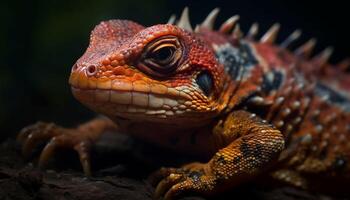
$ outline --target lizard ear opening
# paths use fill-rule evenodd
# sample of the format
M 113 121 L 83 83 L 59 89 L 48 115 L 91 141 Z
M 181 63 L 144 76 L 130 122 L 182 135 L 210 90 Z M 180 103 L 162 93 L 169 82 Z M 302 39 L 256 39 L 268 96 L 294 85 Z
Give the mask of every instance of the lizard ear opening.
M 206 71 L 202 71 L 204 72 L 199 73 L 196 78 L 196 82 L 199 87 L 207 97 L 212 93 L 213 87 L 213 79 L 212 75 L 208 72 Z

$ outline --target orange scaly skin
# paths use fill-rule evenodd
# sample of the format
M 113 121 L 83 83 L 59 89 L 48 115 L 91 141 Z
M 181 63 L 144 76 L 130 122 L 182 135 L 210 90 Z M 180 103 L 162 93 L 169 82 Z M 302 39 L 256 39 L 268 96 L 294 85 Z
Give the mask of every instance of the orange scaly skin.
M 113 129 L 173 150 L 204 156 L 208 159 L 207 163 L 189 163 L 180 168 L 163 168 L 151 177 L 156 185 L 155 198 L 173 199 L 187 192 L 193 192 L 203 195 L 212 195 L 252 179 L 263 172 L 268 172 L 274 178 L 302 188 L 313 188 L 312 180 L 340 180 L 348 183 L 350 179 L 350 145 L 346 142 L 349 138 L 350 126 L 349 75 L 340 71 L 346 68 L 344 64 L 339 68 L 327 66 L 328 50 L 312 59 L 308 59 L 309 49 L 304 46 L 300 48 L 297 55 L 292 54 L 287 48 L 272 44 L 278 29 L 277 25 L 267 32 L 260 42 L 253 39 L 253 33 L 242 39 L 237 29 L 231 36 L 228 32 L 234 25 L 232 18 L 217 31 L 211 30 L 208 20 L 194 32 L 189 31 L 184 20 L 185 13 L 178 25 L 166 24 L 144 27 L 134 22 L 123 20 L 113 20 L 102 22 L 92 32 L 88 49 L 73 67 L 69 81 L 74 96 L 82 103 L 91 109 L 108 117 L 95 119 L 75 129 L 65 129 L 52 124 L 39 123 L 22 130 L 18 139 L 24 143 L 23 153 L 28 154 L 41 140 L 50 140 L 41 154 L 39 165 L 43 166 L 55 150 L 60 147 L 73 148 L 79 153 L 85 174 L 90 174 L 89 148 L 106 129 Z M 176 137 L 176 143 L 170 139 Z M 288 46 L 288 40 L 283 46 Z

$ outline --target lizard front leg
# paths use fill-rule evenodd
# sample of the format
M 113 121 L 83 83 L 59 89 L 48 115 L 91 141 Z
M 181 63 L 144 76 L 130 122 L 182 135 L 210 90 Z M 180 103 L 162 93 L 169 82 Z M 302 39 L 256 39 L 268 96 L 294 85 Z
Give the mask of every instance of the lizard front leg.
M 92 144 L 97 141 L 104 132 L 109 129 L 117 129 L 117 126 L 110 120 L 101 116 L 100 118 L 96 118 L 81 125 L 76 128 L 64 128 L 53 123 L 38 122 L 30 126 L 23 128 L 18 135 L 17 139 L 22 145 L 22 154 L 28 157 L 32 152 L 35 147 L 39 144 L 43 142 L 47 142 L 46 146 L 45 146 L 40 155 L 39 162 L 39 167 L 44 167 L 49 159 L 54 153 L 57 149 L 62 148 L 69 148 L 73 149 L 78 153 L 80 160 L 81 164 L 86 175 L 91 175 L 90 158 L 90 149 Z
M 219 122 L 214 131 L 214 137 L 220 144 L 226 147 L 219 149 L 209 162 L 204 164 L 196 163 L 190 164 L 178 169 L 172 168 L 163 168 L 154 176 L 161 179 L 156 189 L 155 194 L 156 198 L 163 196 L 167 200 L 172 199 L 186 192 L 192 192 L 204 195 L 211 195 L 243 182 L 251 178 L 264 171 L 278 156 L 284 147 L 284 139 L 282 134 L 271 125 L 253 114 L 243 111 L 236 111 L 229 114 L 225 122 Z

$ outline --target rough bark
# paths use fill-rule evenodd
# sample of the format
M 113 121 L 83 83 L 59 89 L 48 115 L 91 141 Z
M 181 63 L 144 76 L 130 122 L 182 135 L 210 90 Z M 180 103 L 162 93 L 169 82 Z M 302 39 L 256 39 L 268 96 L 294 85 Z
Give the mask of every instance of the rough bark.
M 79 163 L 71 160 L 77 159 L 74 154 L 63 154 L 57 157 L 55 165 L 46 170 L 41 170 L 35 167 L 35 164 L 30 163 L 20 155 L 18 145 L 12 140 L 7 140 L 0 145 L 0 199 L 33 200 L 33 199 L 48 200 L 94 200 L 98 199 L 111 200 L 123 199 L 128 200 L 151 200 L 154 188 L 148 183 L 146 178 L 152 167 L 145 163 L 153 162 L 146 159 L 142 160 L 143 155 L 122 157 L 121 154 L 117 157 L 121 164 L 116 164 L 112 167 L 110 162 L 103 160 L 100 155 L 94 157 L 95 160 L 100 161 L 100 166 L 95 165 L 95 175 L 88 178 L 84 176 L 79 168 Z M 336 199 L 326 195 L 315 194 L 289 187 L 268 187 L 246 184 L 214 199 L 285 199 L 289 200 L 298 199 Z M 200 197 L 186 197 L 182 200 L 188 199 L 204 200 Z M 136 157 L 141 158 L 142 161 L 129 161 Z M 127 148 L 121 147 L 125 153 L 131 153 Z M 109 166 L 106 169 L 103 165 Z

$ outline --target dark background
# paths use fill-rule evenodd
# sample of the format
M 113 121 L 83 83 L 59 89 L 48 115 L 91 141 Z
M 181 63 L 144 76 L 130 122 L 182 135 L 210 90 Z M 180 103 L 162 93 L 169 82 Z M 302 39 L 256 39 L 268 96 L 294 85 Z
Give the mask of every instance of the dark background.
M 275 22 L 280 22 L 282 26 L 279 42 L 297 28 L 301 28 L 304 34 L 299 43 L 301 43 L 312 37 L 318 38 L 319 44 L 317 48 L 318 51 L 329 45 L 335 46 L 336 51 L 331 61 L 335 62 L 350 55 L 349 38 L 349 9 L 344 1 L 313 1 L 271 0 L 222 0 L 202 1 L 180 0 L 173 1 L 157 0 L 142 1 L 130 0 L 75 0 L 47 0 L 25 1 L 0 1 L 0 117 L 0 140 L 9 136 L 13 136 L 24 126 L 36 122 L 37 120 L 54 121 L 61 125 L 70 126 L 83 121 L 95 115 L 72 98 L 67 80 L 70 72 L 70 68 L 86 49 L 90 32 L 96 24 L 103 20 L 116 18 L 133 20 L 147 26 L 159 23 L 165 23 L 171 14 L 175 13 L 179 16 L 182 10 L 186 5 L 190 7 L 190 14 L 193 25 L 200 23 L 213 8 L 220 7 L 221 11 L 217 25 L 236 13 L 241 16 L 241 25 L 243 30 L 247 31 L 250 25 L 256 21 L 260 23 L 261 30 L 266 30 Z

